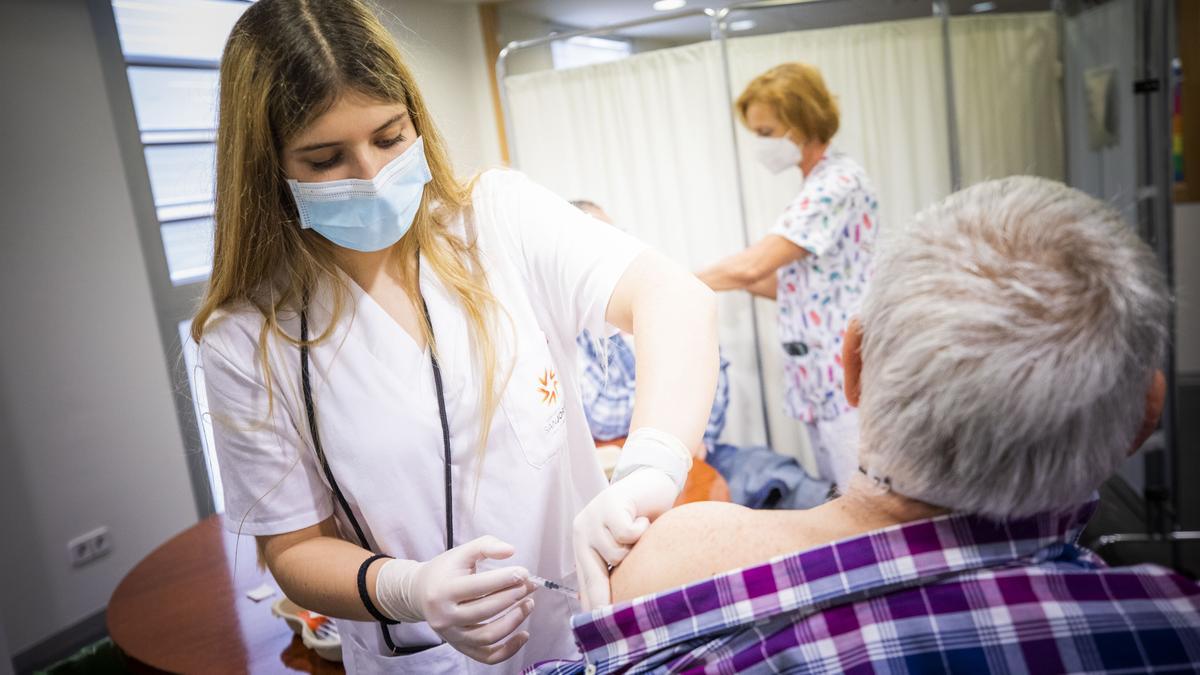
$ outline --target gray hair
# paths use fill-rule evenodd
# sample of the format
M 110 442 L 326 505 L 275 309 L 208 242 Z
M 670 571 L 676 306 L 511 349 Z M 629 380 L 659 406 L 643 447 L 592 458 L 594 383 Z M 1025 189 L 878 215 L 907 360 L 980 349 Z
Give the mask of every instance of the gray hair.
M 912 225 L 885 238 L 861 312 L 864 335 L 861 408 L 861 462 L 872 474 L 888 477 L 897 493 L 960 511 L 995 517 L 1016 517 L 1068 508 L 1085 500 L 1125 460 L 1144 415 L 1146 394 L 1164 352 L 1169 300 L 1164 277 L 1150 248 L 1104 203 L 1060 183 L 1033 177 L 1013 177 L 982 183 L 955 194 L 917 215 Z

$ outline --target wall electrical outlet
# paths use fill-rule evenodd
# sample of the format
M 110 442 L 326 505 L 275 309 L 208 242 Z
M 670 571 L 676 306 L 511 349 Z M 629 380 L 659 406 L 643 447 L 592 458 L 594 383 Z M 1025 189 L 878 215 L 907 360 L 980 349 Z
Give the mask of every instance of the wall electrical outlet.
M 74 567 L 85 565 L 111 552 L 111 541 L 108 528 L 103 526 L 70 540 L 67 544 L 68 557 Z

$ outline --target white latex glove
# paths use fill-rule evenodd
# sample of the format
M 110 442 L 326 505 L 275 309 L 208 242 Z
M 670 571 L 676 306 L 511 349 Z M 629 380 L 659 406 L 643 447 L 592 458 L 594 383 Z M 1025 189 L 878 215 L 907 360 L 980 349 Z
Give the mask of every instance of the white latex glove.
M 486 664 L 500 663 L 514 655 L 529 639 L 528 632 L 514 633 L 534 608 L 534 600 L 529 596 L 537 587 L 528 581 L 529 570 L 516 566 L 476 573 L 476 564 L 483 559 L 507 559 L 516 551 L 512 546 L 492 536 L 485 536 L 454 548 L 426 562 L 395 559 L 384 564 L 377 575 L 375 587 L 379 609 L 394 620 L 412 623 L 424 621 L 448 643 L 467 656 Z
M 609 568 L 621 562 L 648 527 L 650 522 L 672 506 L 680 491 L 676 482 L 664 471 L 650 467 L 644 467 L 615 482 L 597 495 L 574 519 L 574 551 L 582 604 L 585 610 L 611 603 Z

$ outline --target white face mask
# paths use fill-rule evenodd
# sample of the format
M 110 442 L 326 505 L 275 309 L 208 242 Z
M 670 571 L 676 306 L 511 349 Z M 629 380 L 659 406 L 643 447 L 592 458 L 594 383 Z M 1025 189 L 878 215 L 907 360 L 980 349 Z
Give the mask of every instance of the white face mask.
M 798 166 L 802 159 L 801 149 L 785 136 L 777 137 L 767 137 L 755 136 L 752 140 L 752 146 L 756 157 L 770 172 L 778 174 L 790 167 Z

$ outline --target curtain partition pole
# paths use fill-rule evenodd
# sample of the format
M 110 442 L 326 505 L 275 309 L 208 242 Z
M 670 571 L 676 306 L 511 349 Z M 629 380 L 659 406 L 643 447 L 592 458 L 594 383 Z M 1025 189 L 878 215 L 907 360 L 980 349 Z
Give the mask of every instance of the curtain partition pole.
M 767 446 L 773 448 L 766 384 L 766 378 L 756 300 L 751 294 L 749 303 L 756 369 L 759 376 L 759 387 L 764 436 Z M 751 244 L 751 239 L 744 192 L 744 181 L 740 164 L 740 157 L 736 127 L 731 104 L 727 109 L 731 144 L 733 151 L 733 165 L 736 183 L 737 209 L 741 223 L 744 245 L 747 249 Z M 718 40 L 723 82 L 727 102 L 732 102 L 734 98 L 725 30 L 726 19 L 733 9 L 728 7 L 711 14 L 712 39 Z
M 963 187 L 957 113 L 953 72 L 953 58 L 950 29 L 950 8 L 948 0 L 932 0 L 932 10 L 935 15 L 940 16 L 942 27 L 942 36 L 947 124 L 951 181 L 951 191 L 957 191 Z

